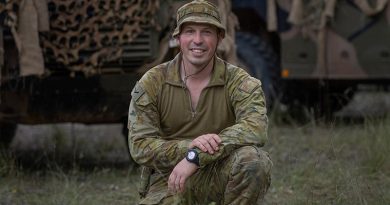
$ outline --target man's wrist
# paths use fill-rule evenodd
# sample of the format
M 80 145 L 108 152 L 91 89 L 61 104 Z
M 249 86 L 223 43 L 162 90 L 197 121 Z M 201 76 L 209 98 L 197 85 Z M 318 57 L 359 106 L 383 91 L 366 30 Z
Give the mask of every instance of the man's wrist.
M 188 150 L 186 154 L 186 159 L 187 161 L 196 165 L 199 167 L 199 152 L 195 149 L 188 149 Z

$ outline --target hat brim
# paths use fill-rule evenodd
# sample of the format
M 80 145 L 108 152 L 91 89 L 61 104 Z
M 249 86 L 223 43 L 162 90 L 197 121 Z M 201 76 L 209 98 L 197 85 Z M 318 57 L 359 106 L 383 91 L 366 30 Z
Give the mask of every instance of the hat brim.
M 197 23 L 201 23 L 213 25 L 215 26 L 223 32 L 223 36 L 221 37 L 224 37 L 226 30 L 224 26 L 216 20 L 211 19 L 213 18 L 208 17 L 194 16 L 189 16 L 191 17 L 187 17 L 177 25 L 172 35 L 174 37 L 176 37 L 180 32 L 181 26 L 185 23 L 190 23 L 188 22 Z

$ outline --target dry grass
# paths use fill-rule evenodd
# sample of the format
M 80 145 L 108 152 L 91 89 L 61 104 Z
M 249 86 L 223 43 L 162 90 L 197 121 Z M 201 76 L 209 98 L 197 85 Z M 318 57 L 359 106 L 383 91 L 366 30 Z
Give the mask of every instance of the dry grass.
M 0 193 L 0 204 L 23 204 L 40 205 L 44 204 L 51 205 L 63 204 L 72 205 L 76 205 L 81 204 L 85 205 L 108 204 L 128 204 L 138 199 L 138 195 L 134 188 L 137 181 L 136 175 L 125 169 L 98 169 L 91 171 L 78 171 L 75 169 L 67 173 L 60 170 L 43 173 L 39 171 L 31 173 L 20 172 L 15 176 L 10 175 L 1 180 Z
M 309 124 L 304 126 L 274 127 L 270 132 L 271 137 L 266 149 L 270 151 L 274 163 L 273 178 L 272 186 L 266 198 L 267 204 L 384 204 L 390 204 L 390 149 L 390 125 L 390 119 L 382 120 L 368 120 L 364 123 L 360 123 L 352 125 L 321 125 Z
M 274 163 L 272 184 L 265 200 L 265 204 L 386 204 L 390 204 L 390 148 L 390 119 L 381 119 L 377 120 L 367 120 L 363 123 L 347 124 L 340 123 L 327 125 L 321 125 L 314 123 L 303 125 L 270 125 L 270 140 L 265 149 L 270 152 Z M 28 170 L 19 164 L 11 157 L 0 157 L 0 204 L 114 204 L 136 204 L 137 196 L 136 188 L 138 177 L 133 169 L 129 167 L 115 168 L 95 168 L 86 170 L 76 164 L 70 169 L 64 169 L 54 162 L 42 169 Z

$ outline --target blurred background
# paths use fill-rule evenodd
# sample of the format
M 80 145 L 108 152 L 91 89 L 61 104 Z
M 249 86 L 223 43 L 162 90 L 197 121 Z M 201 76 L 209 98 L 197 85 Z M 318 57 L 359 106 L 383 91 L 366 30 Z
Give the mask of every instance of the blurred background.
M 7 0 L 0 3 L 0 204 L 137 204 L 138 165 L 132 161 L 127 144 L 127 115 L 131 90 L 138 79 L 150 68 L 174 57 L 178 53 L 177 43 L 171 36 L 176 23 L 176 9 L 190 1 L 179 0 L 68 0 Z M 390 3 L 385 0 L 210 0 L 220 8 L 222 23 L 227 27 L 227 35 L 218 48 L 218 55 L 229 62 L 240 66 L 262 81 L 270 120 L 269 142 L 264 149 L 270 152 L 274 162 L 273 181 L 264 204 L 390 204 L 390 162 L 389 164 L 390 130 Z

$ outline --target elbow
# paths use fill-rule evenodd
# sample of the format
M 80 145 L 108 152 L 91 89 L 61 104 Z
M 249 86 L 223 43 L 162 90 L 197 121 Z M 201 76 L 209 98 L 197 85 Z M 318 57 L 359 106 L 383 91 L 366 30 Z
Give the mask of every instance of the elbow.
M 252 132 L 253 136 L 256 142 L 257 145 L 258 143 L 258 146 L 264 146 L 268 140 L 268 124 L 262 121 L 259 123 L 257 123 L 254 127 L 253 125 Z
M 140 153 L 141 153 L 139 145 L 139 141 L 137 144 L 137 140 L 134 140 L 134 137 L 133 137 L 129 135 L 129 149 L 130 155 L 134 162 L 136 162 L 138 164 L 142 165 L 142 157 Z

